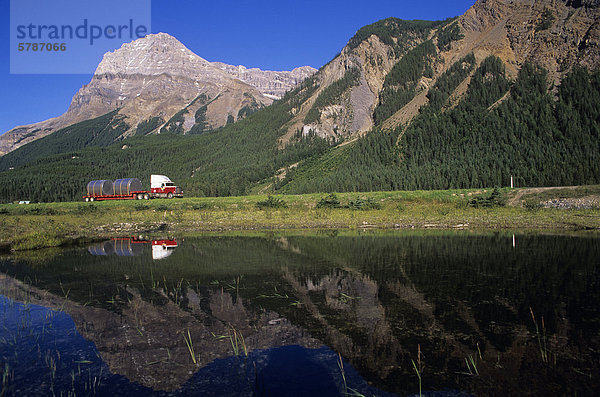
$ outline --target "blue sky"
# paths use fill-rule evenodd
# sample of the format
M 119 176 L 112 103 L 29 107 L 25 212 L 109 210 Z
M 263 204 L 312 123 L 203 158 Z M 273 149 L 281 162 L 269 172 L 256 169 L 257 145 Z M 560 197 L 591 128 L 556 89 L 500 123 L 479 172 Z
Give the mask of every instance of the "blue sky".
M 299 66 L 308 65 L 318 68 L 336 55 L 360 27 L 391 16 L 403 19 L 417 19 L 436 20 L 463 14 L 476 0 L 424 0 L 420 1 L 390 0 L 324 0 L 320 1 L 308 0 L 199 1 L 195 0 L 152 0 L 152 33 L 165 32 L 174 36 L 195 53 L 208 60 L 273 70 L 287 70 Z M 0 59 L 0 134 L 18 125 L 28 124 L 60 115 L 66 111 L 75 92 L 90 81 L 92 75 L 11 75 L 9 57 L 9 0 L 0 0 L 0 16 L 3 27 L 0 31 L 0 51 L 3 55 Z

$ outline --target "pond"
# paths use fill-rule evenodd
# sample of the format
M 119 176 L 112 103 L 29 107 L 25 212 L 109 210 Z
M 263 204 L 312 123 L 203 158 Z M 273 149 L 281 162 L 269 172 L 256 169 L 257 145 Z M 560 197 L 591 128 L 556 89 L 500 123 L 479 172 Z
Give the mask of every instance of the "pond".
M 115 238 L 86 246 L 0 256 L 0 395 L 126 395 L 359 396 L 426 395 L 430 396 L 497 395 L 595 395 L 600 389 L 600 235 L 596 234 L 553 235 L 427 231 L 380 232 L 315 231 L 143 238 Z

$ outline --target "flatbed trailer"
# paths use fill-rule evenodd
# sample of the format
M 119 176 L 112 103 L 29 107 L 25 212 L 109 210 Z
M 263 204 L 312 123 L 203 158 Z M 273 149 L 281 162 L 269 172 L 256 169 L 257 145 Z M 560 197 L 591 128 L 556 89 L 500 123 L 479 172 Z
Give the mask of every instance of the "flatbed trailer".
M 82 198 L 87 202 L 93 201 L 114 200 L 140 200 L 144 199 L 147 200 L 153 198 L 152 193 L 147 191 L 134 191 L 127 195 L 108 195 L 98 196 L 86 195 Z

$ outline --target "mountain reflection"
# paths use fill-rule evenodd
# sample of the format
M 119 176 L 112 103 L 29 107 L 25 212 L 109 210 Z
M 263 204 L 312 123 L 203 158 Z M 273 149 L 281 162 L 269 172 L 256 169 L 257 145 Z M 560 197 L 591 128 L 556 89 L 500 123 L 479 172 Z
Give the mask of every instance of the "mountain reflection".
M 588 394 L 600 386 L 592 374 L 598 372 L 600 290 L 599 239 L 594 236 L 516 236 L 518 243 L 513 249 L 512 235 L 439 233 L 305 235 L 223 236 L 189 237 L 169 249 L 165 240 L 115 239 L 85 248 L 62 251 L 45 260 L 9 257 L 0 260 L 0 293 L 9 298 L 57 309 L 69 315 L 82 337 L 93 342 L 110 371 L 154 390 L 177 391 L 197 378 L 201 368 L 211 368 L 220 360 L 236 356 L 256 370 L 247 369 L 248 393 L 257 393 L 257 379 L 269 378 L 265 358 L 258 353 L 291 345 L 317 352 L 324 345 L 343 356 L 374 389 L 356 377 L 361 393 L 382 394 L 386 391 L 404 395 L 418 392 L 418 380 L 412 362 L 420 362 L 424 390 L 454 389 L 484 395 L 514 395 L 528 389 L 532 394 Z M 345 391 L 335 354 L 330 350 L 327 379 L 342 395 Z M 152 260 L 154 245 L 171 253 L 162 260 Z

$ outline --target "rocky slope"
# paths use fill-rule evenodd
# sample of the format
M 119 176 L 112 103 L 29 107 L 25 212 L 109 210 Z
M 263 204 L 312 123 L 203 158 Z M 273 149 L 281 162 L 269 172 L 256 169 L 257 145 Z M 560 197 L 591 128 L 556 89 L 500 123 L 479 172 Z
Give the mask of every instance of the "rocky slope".
M 264 71 L 258 68 L 251 68 L 249 69 L 242 65 L 235 66 L 226 64 L 219 62 L 213 62 L 212 65 L 224 71 L 231 76 L 255 87 L 264 94 L 274 99 L 280 99 L 285 93 L 305 79 L 315 73 L 317 70 L 309 66 L 304 66 L 296 68 L 291 71 Z
M 518 70 L 525 61 L 530 61 L 544 67 L 555 82 L 576 63 L 591 68 L 597 67 L 600 59 L 600 17 L 599 0 L 569 0 L 565 1 L 549 0 L 480 0 L 459 19 L 465 34 L 465 39 L 461 44 L 462 48 L 476 51 L 487 52 L 500 57 L 512 70 Z
M 548 69 L 550 79 L 556 82 L 575 65 L 582 65 L 592 69 L 598 66 L 600 59 L 600 2 L 596 0 L 478 0 L 465 14 L 452 21 L 431 25 L 427 27 L 403 25 L 407 22 L 392 18 L 361 28 L 339 55 L 321 69 L 315 76 L 319 89 L 297 108 L 295 117 L 287 126 L 288 133 L 281 139 L 284 145 L 301 130 L 305 135 L 312 131 L 321 136 L 338 140 L 354 134 L 358 136 L 372 129 L 376 124 L 388 128 L 408 123 L 428 101 L 426 94 L 437 78 L 457 61 L 472 51 L 479 63 L 489 55 L 498 56 L 506 65 L 510 74 L 513 78 L 527 60 Z M 381 102 L 382 92 L 388 73 L 407 54 L 429 38 L 439 47 L 432 62 L 433 75 L 421 78 L 415 97 L 385 121 L 376 123 L 373 116 L 374 111 Z M 353 67 L 360 71 L 359 79 L 334 100 L 323 106 L 314 105 L 317 99 L 333 82 L 338 81 Z M 456 22 L 460 28 L 460 36 L 447 45 L 439 46 L 441 31 Z M 318 107 L 317 119 L 306 117 L 312 107 Z M 460 97 L 468 85 L 468 79 L 457 90 L 455 97 Z M 389 35 L 381 34 L 382 30 L 387 30 Z
M 310 67 L 297 68 L 292 71 L 273 72 L 228 65 L 217 62 L 211 63 L 195 54 L 173 37 L 164 33 L 159 33 L 125 44 L 118 50 L 105 54 L 91 81 L 76 93 L 67 112 L 59 117 L 30 125 L 15 128 L 0 137 L 0 154 L 4 154 L 66 126 L 102 115 L 119 108 L 119 116 L 130 128 L 124 135 L 155 132 L 164 126 L 167 130 L 187 133 L 200 116 L 194 114 L 202 107 L 201 116 L 204 130 L 214 129 L 243 117 L 258 109 L 267 105 L 316 70 Z M 186 107 L 189 114 L 179 111 Z M 137 129 L 141 122 L 143 128 Z

